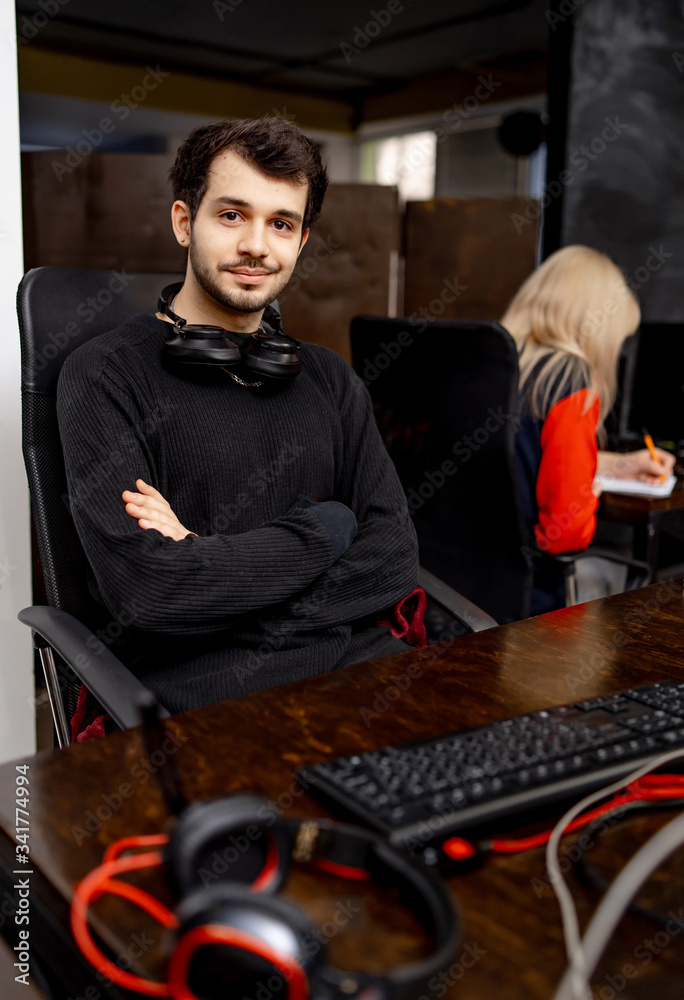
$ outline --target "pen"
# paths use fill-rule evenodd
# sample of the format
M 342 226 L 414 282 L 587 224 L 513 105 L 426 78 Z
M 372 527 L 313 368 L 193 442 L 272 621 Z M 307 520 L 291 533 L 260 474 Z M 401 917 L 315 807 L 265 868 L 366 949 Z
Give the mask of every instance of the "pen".
M 652 437 L 645 428 L 642 428 L 644 442 L 653 460 L 658 464 L 662 464 L 657 454 Z M 666 479 L 665 474 L 661 472 L 660 478 L 663 483 Z

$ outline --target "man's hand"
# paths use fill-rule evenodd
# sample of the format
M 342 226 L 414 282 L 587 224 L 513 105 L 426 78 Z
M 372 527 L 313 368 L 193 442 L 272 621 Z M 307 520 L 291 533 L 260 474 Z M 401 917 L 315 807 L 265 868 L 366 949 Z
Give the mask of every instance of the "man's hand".
M 143 529 L 155 529 L 165 536 L 179 541 L 190 535 L 195 534 L 183 526 L 171 509 L 169 504 L 158 491 L 141 479 L 137 479 L 135 484 L 140 493 L 135 493 L 127 490 L 122 493 L 122 498 L 125 504 L 126 513 L 133 518 L 137 519 L 139 526 Z
M 662 481 L 662 476 L 667 477 L 672 474 L 675 462 L 675 457 L 662 449 L 656 448 L 656 452 L 660 461 L 654 461 L 647 448 L 626 454 L 599 451 L 597 474 L 619 478 L 634 479 L 647 483 L 657 483 Z

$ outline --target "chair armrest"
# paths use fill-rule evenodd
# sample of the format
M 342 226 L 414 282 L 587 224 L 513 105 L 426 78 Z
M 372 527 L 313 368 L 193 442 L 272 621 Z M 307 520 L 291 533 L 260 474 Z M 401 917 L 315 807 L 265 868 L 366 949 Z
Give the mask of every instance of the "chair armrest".
M 648 563 L 615 552 L 611 550 L 598 547 L 590 547 L 585 549 L 567 553 L 555 554 L 552 558 L 566 567 L 571 567 L 574 562 L 587 558 L 596 557 L 640 570 L 647 574 L 650 583 L 651 569 Z M 567 572 L 573 572 L 570 568 Z
M 41 636 L 59 655 L 73 672 L 87 687 L 121 728 L 130 728 L 140 725 L 138 705 L 141 696 L 149 696 L 149 692 L 141 683 L 108 648 L 91 633 L 89 629 L 74 617 L 61 609 L 48 606 L 34 606 L 21 610 L 18 615 L 19 620 Z M 169 713 L 160 705 L 159 712 L 160 717 L 168 717 Z
M 494 627 L 498 624 L 494 619 L 472 602 L 450 587 L 423 567 L 419 567 L 419 576 L 418 581 L 431 599 L 443 609 L 454 616 L 457 620 L 474 632 Z

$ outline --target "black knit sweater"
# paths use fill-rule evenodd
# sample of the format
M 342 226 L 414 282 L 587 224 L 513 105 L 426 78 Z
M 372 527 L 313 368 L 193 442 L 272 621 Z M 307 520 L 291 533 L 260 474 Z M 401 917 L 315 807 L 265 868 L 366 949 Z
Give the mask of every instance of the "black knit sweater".
M 162 346 L 171 333 L 168 323 L 140 314 L 123 326 L 82 346 L 66 360 L 58 387 L 58 411 L 73 517 L 104 603 L 115 620 L 131 626 L 116 651 L 171 711 L 180 711 L 284 683 L 407 648 L 375 623 L 377 613 L 394 605 L 416 586 L 417 546 L 404 495 L 378 433 L 365 387 L 345 362 L 333 352 L 309 343 L 302 347 L 303 370 L 299 376 L 271 393 L 239 386 L 221 371 L 181 374 L 165 363 Z M 127 516 L 120 494 L 140 477 L 160 491 L 185 527 L 199 535 L 177 542 Z M 314 508 L 292 507 L 301 494 L 318 501 L 339 500 L 355 513 L 359 528 L 352 544 L 339 559 L 327 525 Z

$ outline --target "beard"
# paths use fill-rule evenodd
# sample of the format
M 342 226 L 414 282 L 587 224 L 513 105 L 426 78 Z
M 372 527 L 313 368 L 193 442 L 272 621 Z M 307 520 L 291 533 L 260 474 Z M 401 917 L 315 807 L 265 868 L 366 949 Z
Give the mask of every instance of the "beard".
M 266 293 L 258 286 L 248 286 L 243 290 L 228 292 L 219 285 L 217 273 L 238 267 L 246 269 L 252 267 L 262 270 L 270 270 L 259 262 L 246 258 L 228 265 L 222 264 L 211 266 L 191 238 L 188 252 L 190 264 L 197 282 L 206 294 L 216 302 L 230 310 L 241 313 L 253 313 L 260 312 L 281 293 L 289 281 L 292 273 L 275 270 L 270 273 L 279 275 L 271 284 L 270 290 Z

